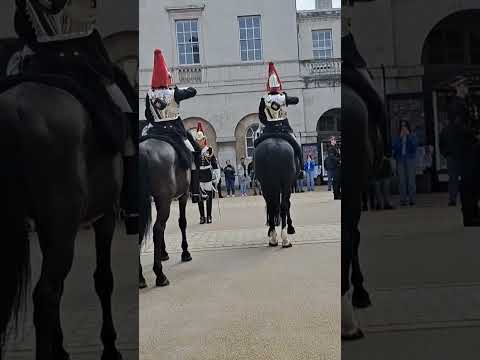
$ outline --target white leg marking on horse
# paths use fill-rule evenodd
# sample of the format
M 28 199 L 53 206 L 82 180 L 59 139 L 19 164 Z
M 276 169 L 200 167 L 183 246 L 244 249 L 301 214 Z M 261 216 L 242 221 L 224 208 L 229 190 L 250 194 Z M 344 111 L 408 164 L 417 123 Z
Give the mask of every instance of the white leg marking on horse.
M 346 336 L 354 334 L 358 329 L 358 324 L 355 317 L 351 301 L 350 292 L 341 297 L 341 331 L 342 335 Z
M 285 247 L 290 247 L 291 245 L 291 244 L 288 239 L 287 232 L 286 228 L 285 227 L 281 232 L 282 246 Z
M 273 246 L 277 246 L 278 245 L 277 234 L 276 230 L 274 228 L 274 230 L 270 232 L 270 237 L 269 244 Z

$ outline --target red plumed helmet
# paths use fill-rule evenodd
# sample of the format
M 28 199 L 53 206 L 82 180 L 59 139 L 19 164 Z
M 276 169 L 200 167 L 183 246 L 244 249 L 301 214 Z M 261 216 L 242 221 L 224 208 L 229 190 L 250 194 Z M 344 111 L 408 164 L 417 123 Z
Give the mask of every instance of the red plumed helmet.
M 171 75 L 169 71 L 161 50 L 156 49 L 154 53 L 154 63 L 151 84 L 151 89 L 163 88 L 171 86 Z
M 268 92 L 280 92 L 283 90 L 282 85 L 274 64 L 273 62 L 269 62 L 268 74 L 267 89 Z
M 197 125 L 196 140 L 199 141 L 206 139 L 205 133 L 202 126 L 201 122 L 198 122 Z

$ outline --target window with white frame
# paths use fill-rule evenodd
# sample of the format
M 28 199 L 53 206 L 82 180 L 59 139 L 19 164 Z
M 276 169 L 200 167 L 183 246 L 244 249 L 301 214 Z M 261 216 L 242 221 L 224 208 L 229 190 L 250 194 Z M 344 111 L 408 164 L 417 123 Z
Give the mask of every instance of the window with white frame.
M 242 16 L 238 17 L 240 33 L 240 49 L 241 61 L 261 61 L 263 56 L 262 54 L 261 21 L 261 16 Z
M 246 157 L 248 158 L 252 158 L 254 153 L 254 142 L 260 135 L 260 128 L 259 124 L 252 124 L 247 130 L 245 136 Z
M 199 64 L 200 62 L 199 46 L 198 25 L 198 19 L 192 19 L 190 20 L 177 20 L 175 25 L 176 25 L 177 48 L 178 56 L 178 61 L 180 65 L 186 65 Z
M 333 56 L 332 30 L 312 30 L 313 50 L 313 55 L 314 59 L 325 59 L 332 58 Z

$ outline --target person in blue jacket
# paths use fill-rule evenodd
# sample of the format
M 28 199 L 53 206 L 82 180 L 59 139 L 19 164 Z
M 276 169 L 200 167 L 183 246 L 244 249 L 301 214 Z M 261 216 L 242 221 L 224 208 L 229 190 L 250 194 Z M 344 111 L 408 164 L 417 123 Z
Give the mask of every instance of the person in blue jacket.
M 304 165 L 304 170 L 306 174 L 307 180 L 307 191 L 314 191 L 315 189 L 314 177 L 315 175 L 315 162 L 312 158 L 311 154 L 308 154 L 307 159 Z
M 416 185 L 417 141 L 415 136 L 411 131 L 408 121 L 401 121 L 399 131 L 399 135 L 394 139 L 393 146 L 393 155 L 396 160 L 399 179 L 401 205 L 403 206 L 407 205 L 407 199 L 411 206 L 415 205 L 416 191 Z

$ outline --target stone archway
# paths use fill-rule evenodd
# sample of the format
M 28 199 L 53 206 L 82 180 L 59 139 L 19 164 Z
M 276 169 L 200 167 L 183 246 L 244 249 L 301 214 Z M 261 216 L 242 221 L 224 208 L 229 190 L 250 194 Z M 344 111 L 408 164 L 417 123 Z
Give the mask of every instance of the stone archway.
M 138 76 L 139 66 L 138 43 L 138 32 L 134 31 L 125 31 L 121 32 L 115 33 L 104 38 L 104 43 L 112 62 L 119 66 L 127 75 L 131 83 L 138 92 L 139 86 L 139 80 Z
M 188 132 L 190 130 L 195 137 L 197 126 L 199 122 L 201 123 L 206 136 L 208 141 L 209 146 L 211 146 L 213 150 L 216 155 L 218 154 L 217 137 L 216 132 L 213 126 L 206 120 L 202 118 L 196 117 L 191 117 L 183 120 L 184 125 Z
M 235 143 L 236 159 L 238 164 L 241 158 L 243 157 L 251 159 L 253 152 L 253 143 L 258 135 L 258 131 L 260 127 L 260 121 L 257 113 L 253 113 L 243 117 L 238 123 L 235 129 L 234 135 L 236 140 Z
M 433 186 L 435 190 L 445 190 L 448 179 L 447 161 L 441 154 L 438 140 L 441 132 L 448 124 L 449 120 L 448 113 L 449 104 L 455 93 L 452 84 L 457 76 L 462 76 L 467 78 L 469 85 L 472 104 L 480 104 L 480 29 L 477 24 L 480 16 L 480 9 L 468 9 L 455 12 L 445 17 L 432 27 L 424 42 L 421 57 L 421 62 L 424 67 L 423 88 L 423 98 L 421 103 L 425 116 L 421 125 L 422 136 L 417 135 L 420 144 L 433 148 L 434 154 L 433 179 L 429 180 Z M 413 113 L 411 118 L 416 119 L 420 118 L 417 114 Z
M 320 117 L 317 123 L 316 131 L 317 131 L 318 162 L 322 167 L 322 178 L 323 176 L 323 162 L 327 155 L 328 151 L 330 147 L 330 141 L 333 136 L 337 140 L 337 144 L 339 144 L 341 140 L 341 108 L 332 108 L 323 113 Z
M 328 137 L 333 136 L 339 136 L 341 132 L 341 108 L 334 108 L 330 109 L 321 115 L 317 123 L 316 131 L 319 137 L 328 136 Z
M 428 34 L 423 44 L 422 57 L 422 64 L 436 64 L 434 65 L 449 64 L 480 65 L 480 29 L 478 26 L 478 20 L 480 16 L 480 9 L 472 9 L 470 10 L 461 10 L 445 17 L 434 26 Z

